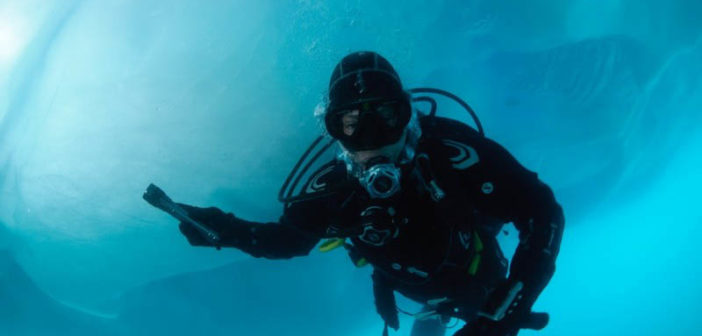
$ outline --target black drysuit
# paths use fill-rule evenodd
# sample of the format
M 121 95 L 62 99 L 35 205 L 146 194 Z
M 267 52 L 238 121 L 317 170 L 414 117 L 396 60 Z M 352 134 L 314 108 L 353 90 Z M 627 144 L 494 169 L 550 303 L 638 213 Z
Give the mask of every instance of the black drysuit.
M 509 278 L 523 282 L 527 311 L 553 274 L 564 224 L 563 214 L 550 188 L 539 180 L 536 174 L 524 168 L 500 145 L 480 135 L 470 127 L 454 120 L 435 117 L 421 117 L 422 135 L 417 144 L 415 159 L 402 167 L 402 190 L 389 200 L 373 200 L 354 178 L 348 175 L 344 162 L 332 161 L 313 173 L 301 192 L 310 198 L 287 205 L 278 223 L 256 223 L 243 220 L 214 208 L 184 207 L 194 218 L 220 233 L 222 246 L 235 247 L 255 257 L 280 259 L 306 255 L 324 238 L 347 238 L 347 246 L 356 259 L 363 258 L 374 267 L 373 278 L 377 309 L 388 324 L 397 324 L 394 290 L 418 302 L 447 298 L 444 311 L 468 321 L 475 320 L 477 311 L 484 305 L 495 288 L 506 280 L 507 263 L 494 237 L 504 223 L 513 222 L 519 232 L 520 243 L 509 268 Z M 193 228 L 182 223 L 181 229 L 193 245 L 209 245 Z

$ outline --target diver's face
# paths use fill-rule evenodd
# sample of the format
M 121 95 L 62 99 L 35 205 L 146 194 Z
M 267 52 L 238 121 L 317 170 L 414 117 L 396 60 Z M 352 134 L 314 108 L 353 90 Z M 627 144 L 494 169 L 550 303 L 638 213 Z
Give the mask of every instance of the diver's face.
M 397 162 L 397 161 L 404 146 L 406 137 L 406 131 L 397 142 L 375 149 L 356 151 L 348 151 L 349 156 L 356 164 L 360 165 L 363 169 L 367 169 L 367 163 L 373 159 L 379 157 L 384 157 L 390 160 L 390 162 Z M 360 114 L 358 110 L 353 110 L 342 117 L 343 131 L 346 135 L 352 135 L 356 128 L 358 123 L 359 114 Z

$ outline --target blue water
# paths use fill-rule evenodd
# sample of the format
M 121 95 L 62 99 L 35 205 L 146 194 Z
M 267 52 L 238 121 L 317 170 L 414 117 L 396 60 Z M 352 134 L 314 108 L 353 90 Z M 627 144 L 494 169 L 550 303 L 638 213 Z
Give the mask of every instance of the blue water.
M 374 309 L 368 268 L 355 269 L 342 250 L 285 261 L 255 260 L 238 251 L 191 248 L 180 234 L 175 221 L 143 202 L 141 192 L 154 181 L 180 202 L 218 207 L 254 221 L 275 221 L 283 210 L 276 200 L 277 190 L 295 161 L 321 130 L 312 112 L 323 98 L 332 67 L 345 53 L 357 50 L 377 50 L 394 64 L 407 87 L 432 86 L 447 89 L 468 100 L 482 119 L 487 135 L 505 145 L 520 161 L 552 186 L 566 213 L 567 224 L 556 274 L 534 308 L 551 313 L 551 324 L 542 332 L 523 331 L 523 335 L 698 335 L 702 272 L 700 194 L 702 185 L 702 2 L 694 0 L 448 1 L 323 1 L 319 0 L 207 1 L 185 0 L 155 1 L 3 0 L 0 9 L 0 335 L 379 335 L 383 324 Z M 457 107 L 440 100 L 440 114 L 468 120 Z M 512 227 L 499 238 L 508 252 L 515 247 L 516 233 Z M 409 335 L 412 318 L 403 315 L 398 335 Z M 417 304 L 400 299 L 401 308 L 415 312 Z

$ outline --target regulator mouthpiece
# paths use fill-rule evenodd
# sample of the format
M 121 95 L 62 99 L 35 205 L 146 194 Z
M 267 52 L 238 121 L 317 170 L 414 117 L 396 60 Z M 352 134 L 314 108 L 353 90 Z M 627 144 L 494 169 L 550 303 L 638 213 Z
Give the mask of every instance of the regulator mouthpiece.
M 394 164 L 389 162 L 388 158 L 382 158 L 378 159 L 370 160 L 370 167 L 364 171 L 359 179 L 361 184 L 372 198 L 381 199 L 385 199 L 390 197 L 397 193 L 400 189 L 401 169 Z

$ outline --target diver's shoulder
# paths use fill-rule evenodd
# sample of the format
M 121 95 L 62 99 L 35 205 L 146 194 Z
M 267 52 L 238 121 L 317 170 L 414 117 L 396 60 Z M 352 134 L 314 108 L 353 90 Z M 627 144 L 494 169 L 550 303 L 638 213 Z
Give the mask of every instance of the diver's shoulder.
M 495 142 L 485 137 L 472 127 L 462 122 L 453 119 L 438 117 L 426 117 L 421 121 L 422 125 L 422 138 L 419 151 L 426 153 L 443 165 L 449 167 L 453 170 L 475 170 L 468 168 L 484 166 L 485 161 L 492 161 L 505 155 L 505 150 Z
M 472 146 L 478 146 L 486 140 L 479 132 L 470 126 L 460 121 L 448 118 L 432 116 L 425 116 L 419 119 L 422 130 L 422 138 L 425 142 L 434 144 L 434 146 L 443 146 L 456 144 L 460 144 Z
M 492 173 L 500 171 L 515 171 L 523 168 L 507 149 L 497 142 L 484 136 L 470 126 L 459 121 L 434 116 L 435 120 L 431 125 L 431 120 L 427 120 L 427 132 L 422 134 L 422 137 L 427 136 L 427 138 L 419 142 L 424 144 L 423 151 L 435 158 L 442 163 L 456 170 L 463 170 L 475 172 L 477 167 L 482 173 Z
M 345 165 L 340 160 L 334 159 L 319 167 L 319 168 L 309 175 L 307 182 L 304 186 L 302 192 L 304 194 L 309 194 L 327 191 L 343 182 L 347 177 Z

